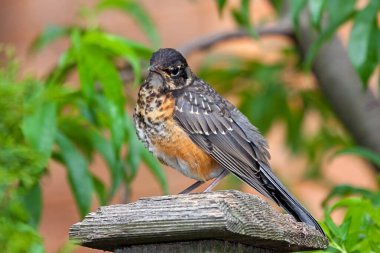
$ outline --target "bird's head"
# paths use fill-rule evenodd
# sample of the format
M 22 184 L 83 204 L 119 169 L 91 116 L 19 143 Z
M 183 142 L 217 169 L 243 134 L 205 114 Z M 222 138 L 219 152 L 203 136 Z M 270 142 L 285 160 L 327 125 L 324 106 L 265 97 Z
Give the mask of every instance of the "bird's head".
M 179 52 L 174 49 L 170 48 L 164 48 L 160 49 L 153 54 L 150 60 L 150 64 L 149 73 L 148 79 L 155 79 L 157 84 L 162 85 L 161 89 L 162 88 L 169 91 L 180 89 L 190 84 L 192 79 L 192 73 L 190 68 L 187 63 L 186 59 Z

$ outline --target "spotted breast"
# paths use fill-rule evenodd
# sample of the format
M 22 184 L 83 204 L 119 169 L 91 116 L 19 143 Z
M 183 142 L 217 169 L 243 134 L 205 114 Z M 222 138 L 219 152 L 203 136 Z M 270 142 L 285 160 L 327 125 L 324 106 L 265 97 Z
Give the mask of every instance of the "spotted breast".
M 148 150 L 164 164 L 169 166 L 179 171 L 186 176 L 201 181 L 206 181 L 219 175 L 223 170 L 218 163 L 194 143 L 173 118 L 174 109 L 176 105 L 174 96 L 172 92 L 168 92 L 162 84 L 161 76 L 153 73 L 148 76 L 148 78 L 141 87 L 138 94 L 138 99 L 134 115 L 136 130 L 138 136 Z

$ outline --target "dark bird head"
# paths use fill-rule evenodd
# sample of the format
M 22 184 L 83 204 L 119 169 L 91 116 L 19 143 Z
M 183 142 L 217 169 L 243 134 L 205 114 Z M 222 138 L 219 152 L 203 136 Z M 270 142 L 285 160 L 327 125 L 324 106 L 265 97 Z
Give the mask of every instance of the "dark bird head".
M 150 60 L 149 74 L 148 78 L 159 78 L 154 76 L 158 74 L 162 80 L 162 84 L 166 90 L 173 90 L 180 89 L 190 84 L 192 79 L 192 74 L 191 70 L 188 65 L 186 59 L 179 52 L 174 49 L 170 48 L 164 48 L 160 49 L 153 54 Z

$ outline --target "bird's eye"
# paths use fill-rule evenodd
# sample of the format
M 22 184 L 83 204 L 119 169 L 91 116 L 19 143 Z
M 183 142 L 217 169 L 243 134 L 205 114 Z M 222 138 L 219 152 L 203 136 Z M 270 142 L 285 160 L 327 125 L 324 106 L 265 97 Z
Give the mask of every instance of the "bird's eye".
M 180 67 L 173 67 L 175 68 L 171 68 L 170 67 L 169 72 L 172 77 L 178 76 L 178 75 L 180 72 Z

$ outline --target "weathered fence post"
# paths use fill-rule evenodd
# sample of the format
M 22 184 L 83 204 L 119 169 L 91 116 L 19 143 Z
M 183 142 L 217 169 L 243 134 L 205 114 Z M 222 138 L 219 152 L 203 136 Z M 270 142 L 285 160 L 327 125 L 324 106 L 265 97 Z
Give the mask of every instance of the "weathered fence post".
M 268 203 L 256 196 L 229 190 L 195 194 L 166 196 L 143 198 L 134 203 L 101 207 L 95 212 L 88 214 L 83 221 L 75 224 L 71 228 L 69 234 L 71 239 L 86 247 L 111 251 L 119 253 L 138 253 L 146 252 L 150 253 L 185 252 L 228 252 L 232 253 L 247 252 L 288 252 L 304 250 L 323 249 L 327 247 L 329 241 L 317 231 L 300 222 L 295 221 L 293 217 L 287 214 L 278 213 Z

